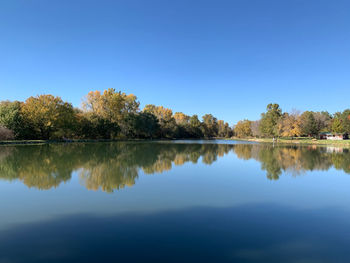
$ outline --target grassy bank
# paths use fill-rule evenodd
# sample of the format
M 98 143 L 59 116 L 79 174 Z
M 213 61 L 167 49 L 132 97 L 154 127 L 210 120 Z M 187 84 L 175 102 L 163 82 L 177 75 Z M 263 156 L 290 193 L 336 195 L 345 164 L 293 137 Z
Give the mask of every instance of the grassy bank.
M 280 138 L 277 140 L 275 140 L 275 143 L 282 144 L 296 144 L 317 145 L 328 145 L 333 146 L 350 147 L 350 140 L 342 140 L 338 141 L 326 140 L 320 140 L 308 138 L 292 138 L 294 139 L 288 138 Z M 273 139 L 271 138 L 232 138 L 229 140 L 248 141 L 252 142 L 269 143 L 273 143 Z

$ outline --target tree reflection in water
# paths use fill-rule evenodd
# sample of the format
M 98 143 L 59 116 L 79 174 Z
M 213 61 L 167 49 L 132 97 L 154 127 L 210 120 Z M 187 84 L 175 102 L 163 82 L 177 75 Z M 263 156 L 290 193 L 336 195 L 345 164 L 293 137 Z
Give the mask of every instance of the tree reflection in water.
M 141 169 L 146 174 L 160 173 L 171 170 L 174 165 L 180 166 L 188 162 L 195 163 L 200 161 L 205 164 L 210 165 L 225 154 L 232 152 L 240 159 L 246 160 L 253 159 L 261 163 L 261 169 L 265 171 L 268 179 L 277 180 L 284 172 L 297 176 L 307 171 L 322 170 L 326 171 L 332 167 L 350 174 L 350 156 L 349 149 L 316 147 L 312 146 L 305 147 L 291 146 L 277 146 L 254 144 L 209 144 L 138 142 L 119 142 L 117 143 L 55 144 L 36 146 L 14 146 L 1 147 L 0 156 L 0 178 L 7 180 L 19 180 L 29 187 L 34 187 L 40 189 L 48 189 L 59 186 L 63 182 L 70 180 L 73 172 L 77 170 L 81 183 L 88 189 L 96 190 L 101 189 L 106 192 L 111 192 L 115 190 L 134 185 Z

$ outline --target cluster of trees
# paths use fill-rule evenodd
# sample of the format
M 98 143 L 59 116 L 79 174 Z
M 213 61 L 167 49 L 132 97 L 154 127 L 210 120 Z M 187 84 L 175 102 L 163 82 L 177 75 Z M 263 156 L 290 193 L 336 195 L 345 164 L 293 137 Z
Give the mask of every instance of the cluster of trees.
M 201 122 L 197 115 L 189 116 L 181 112 L 173 114 L 172 110 L 162 106 L 146 105 L 144 109 L 140 110 L 140 104 L 135 95 L 122 93 L 111 88 L 102 92 L 89 92 L 84 101 L 82 109 L 74 108 L 71 103 L 65 102 L 59 97 L 55 97 L 51 95 L 42 95 L 28 98 L 25 102 L 11 101 L 0 102 L 0 139 L 61 139 L 65 138 L 74 139 L 105 139 L 128 138 L 200 138 L 223 137 L 231 137 L 233 132 L 228 123 L 216 118 L 210 114 L 203 115 Z
M 350 109 L 335 113 L 306 111 L 302 113 L 296 111 L 284 113 L 278 104 L 269 104 L 265 113 L 261 113 L 261 119 L 256 121 L 245 120 L 239 121 L 232 129 L 226 121 L 216 119 L 212 114 L 205 114 L 200 121 L 197 115 L 190 116 L 180 112 L 173 114 L 172 110 L 161 106 L 147 105 L 140 111 L 140 104 L 135 95 L 122 93 L 110 88 L 102 92 L 89 92 L 84 101 L 82 108 L 74 108 L 71 103 L 65 102 L 59 97 L 48 95 L 42 95 L 28 98 L 25 102 L 13 101 L 15 102 L 5 101 L 0 102 L 0 140 L 19 139 L 106 139 L 129 138 L 151 139 L 164 138 L 211 138 L 215 137 L 228 138 L 234 136 L 242 138 L 249 137 L 299 137 L 303 136 L 316 137 L 322 132 L 345 133 L 350 134 Z
M 304 136 L 313 137 L 318 137 L 321 132 L 344 133 L 350 134 L 350 109 L 347 109 L 342 112 L 338 112 L 334 114 L 329 113 L 324 111 L 320 112 L 306 111 L 302 113 L 297 111 L 287 112 L 282 112 L 282 110 L 278 104 L 269 104 L 267 107 L 266 112 L 261 114 L 261 119 L 256 121 L 244 120 L 240 121 L 235 125 L 234 130 L 236 136 L 241 138 L 246 137 L 300 137 Z

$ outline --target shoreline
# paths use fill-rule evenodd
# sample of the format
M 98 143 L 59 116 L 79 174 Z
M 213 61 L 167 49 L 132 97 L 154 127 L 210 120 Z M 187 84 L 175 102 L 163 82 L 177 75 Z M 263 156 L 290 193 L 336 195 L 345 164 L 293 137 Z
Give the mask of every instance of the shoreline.
M 7 145 L 32 145 L 53 144 L 57 144 L 78 143 L 87 143 L 108 142 L 126 142 L 130 141 L 131 142 L 156 141 L 166 141 L 187 140 L 214 140 L 216 139 L 211 139 L 205 138 L 201 139 L 195 138 L 190 139 L 190 138 L 167 139 L 166 139 L 162 138 L 164 139 L 84 139 L 62 140 L 16 140 L 0 141 L 0 146 Z
M 75 140 L 18 140 L 0 141 L 0 146 L 3 145 L 32 145 L 49 144 L 53 144 L 72 143 L 86 143 L 107 142 L 112 142 L 133 141 L 154 141 L 151 139 L 77 139 Z
M 228 139 L 225 140 L 229 140 L 240 141 L 253 142 L 264 143 L 268 143 L 272 144 L 273 143 L 277 144 L 298 145 L 312 145 L 329 146 L 333 146 L 346 147 L 350 148 L 350 140 L 341 140 L 337 141 L 325 140 L 321 140 L 306 138 L 302 138 L 286 139 L 280 138 L 275 142 L 274 143 L 272 138 L 232 138 Z
M 81 143 L 113 142 L 125 142 L 129 141 L 131 142 L 154 141 L 165 141 L 188 140 L 222 140 L 233 141 L 252 142 L 273 144 L 273 143 L 281 145 L 309 145 L 332 146 L 345 147 L 350 148 L 350 140 L 341 140 L 337 141 L 323 140 L 304 138 L 287 139 L 281 138 L 274 142 L 272 138 L 238 138 L 234 137 L 230 138 L 204 138 L 200 139 L 196 138 L 190 139 L 191 138 L 181 139 L 87 139 L 65 140 L 18 140 L 0 141 L 0 146 L 7 145 L 30 145 L 53 144 Z

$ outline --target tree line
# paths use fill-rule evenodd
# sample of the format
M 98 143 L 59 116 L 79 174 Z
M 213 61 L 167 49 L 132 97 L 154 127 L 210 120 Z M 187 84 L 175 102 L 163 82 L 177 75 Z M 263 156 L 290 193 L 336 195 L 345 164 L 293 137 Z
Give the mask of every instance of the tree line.
M 17 101 L 0 101 L 0 139 L 4 140 L 9 139 L 39 139 L 48 140 L 71 139 L 110 139 L 129 138 L 152 139 L 165 138 L 169 139 L 176 138 L 198 138 L 229 137 L 233 136 L 233 131 L 227 122 L 218 119 L 211 114 L 204 115 L 201 120 L 195 115 L 190 116 L 180 112 L 173 114 L 172 110 L 161 106 L 147 105 L 140 111 L 140 103 L 135 95 L 121 92 L 114 89 L 109 89 L 102 92 L 98 91 L 89 92 L 83 102 L 82 108 L 74 108 L 72 104 L 52 95 L 41 95 L 29 98 L 23 102 Z
M 325 132 L 329 132 L 335 134 L 350 134 L 350 109 L 347 109 L 342 112 L 338 112 L 331 114 L 326 111 L 319 112 L 309 111 L 301 112 L 294 110 L 291 112 L 282 112 L 282 110 L 278 104 L 269 104 L 266 109 L 266 112 L 261 114 L 261 118 L 258 121 L 242 120 L 237 123 L 234 128 L 234 135 L 240 138 L 251 137 L 263 138 L 280 137 L 319 137 L 320 133 Z
M 216 137 L 227 138 L 234 136 L 241 138 L 254 137 L 260 138 L 283 137 L 318 137 L 321 132 L 344 133 L 350 134 L 350 109 L 332 114 L 325 111 L 320 112 L 306 111 L 302 113 L 297 111 L 283 112 L 278 104 L 269 104 L 259 120 L 253 121 L 245 119 L 240 121 L 232 127 L 226 122 L 218 119 L 211 114 L 205 114 L 200 121 L 198 115 L 189 116 L 181 112 L 174 113 L 170 108 L 148 104 L 141 111 L 140 103 L 135 95 L 121 92 L 114 89 L 109 89 L 102 92 L 98 91 L 89 92 L 85 98 L 81 108 L 74 108 L 72 104 L 52 95 L 41 95 L 29 98 L 23 102 L 15 101 L 0 101 L 0 140 L 19 139 L 27 140 L 32 139 L 54 140 L 67 139 L 109 139 L 132 138 L 144 139 L 203 138 L 212 138 Z

